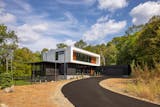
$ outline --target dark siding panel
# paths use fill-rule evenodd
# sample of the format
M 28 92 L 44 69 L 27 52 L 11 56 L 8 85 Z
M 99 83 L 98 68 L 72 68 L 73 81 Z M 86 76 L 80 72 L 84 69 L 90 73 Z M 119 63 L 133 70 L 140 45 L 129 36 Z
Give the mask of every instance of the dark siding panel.
M 67 73 L 67 75 L 76 75 L 76 64 L 68 64 Z
M 131 73 L 131 69 L 130 65 L 113 65 L 109 66 L 102 66 L 100 67 L 102 75 L 130 75 Z
M 76 75 L 76 68 L 68 68 L 67 71 L 67 75 Z

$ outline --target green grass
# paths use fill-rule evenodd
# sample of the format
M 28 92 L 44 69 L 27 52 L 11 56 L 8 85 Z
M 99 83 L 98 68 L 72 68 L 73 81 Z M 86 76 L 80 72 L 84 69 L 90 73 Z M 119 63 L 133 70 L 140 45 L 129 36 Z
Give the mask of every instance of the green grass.
M 31 83 L 31 82 L 23 80 L 14 80 L 13 84 L 14 82 L 14 85 L 30 85 Z

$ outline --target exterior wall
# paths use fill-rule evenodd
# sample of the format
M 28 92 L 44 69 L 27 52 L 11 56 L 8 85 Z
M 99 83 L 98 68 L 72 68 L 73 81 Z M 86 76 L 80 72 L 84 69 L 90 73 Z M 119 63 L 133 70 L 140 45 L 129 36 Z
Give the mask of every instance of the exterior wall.
M 62 48 L 64 49 L 59 49 L 53 50 L 53 49 L 48 51 L 48 52 L 43 53 L 42 57 L 43 55 L 42 59 L 43 57 L 43 61 L 56 62 L 60 63 L 69 62 L 70 60 L 69 56 L 70 57 L 69 53 L 70 55 L 70 51 L 66 50 L 68 49 Z M 64 51 L 64 54 L 62 54 L 58 55 L 58 60 L 55 59 L 56 53 L 57 52 L 61 52 L 59 51 Z
M 76 68 L 74 68 L 68 67 L 67 70 L 67 75 L 75 75 L 76 73 Z
M 47 80 L 48 81 L 56 80 L 58 76 L 60 71 L 59 70 L 59 64 L 52 63 L 48 62 L 36 62 L 38 63 L 34 63 L 30 64 L 32 65 L 32 71 L 31 69 L 32 73 L 31 75 L 32 81 L 38 81 L 36 80 L 42 81 L 42 82 Z M 37 69 L 38 68 L 40 69 Z
M 71 47 L 71 54 L 72 52 L 71 61 L 69 62 L 74 63 L 81 64 L 93 66 L 100 66 L 100 55 L 87 51 L 74 47 Z M 74 53 L 76 52 L 81 53 L 92 57 L 91 62 L 92 63 L 81 61 L 75 60 L 75 58 L 76 58 Z
M 43 61 L 45 61 L 54 62 L 55 60 L 55 50 L 50 50 L 50 51 L 43 53 L 42 57 L 43 55 Z
M 67 75 L 67 78 L 65 79 L 69 79 L 78 78 L 82 78 L 82 75 Z M 91 76 L 87 75 L 83 75 L 83 78 L 89 78 Z
M 65 57 L 66 55 L 66 62 L 71 62 L 71 57 L 73 53 L 71 51 L 71 47 L 67 47 L 66 50 Z
M 53 50 L 51 50 L 47 52 L 43 53 L 43 61 L 47 61 L 61 63 L 65 63 L 63 62 L 68 63 L 74 63 L 86 65 L 95 66 L 100 66 L 100 55 L 87 51 L 74 47 L 68 47 L 66 48 L 59 49 Z M 91 56 L 91 63 L 89 62 L 80 61 L 76 60 L 76 56 L 74 52 L 76 52 L 81 53 L 86 55 Z M 56 59 L 55 61 L 56 52 L 60 52 L 58 51 L 64 51 L 64 54 L 60 54 L 57 61 Z
M 102 75 L 119 75 L 117 76 L 124 75 L 130 75 L 131 73 L 131 66 L 129 65 L 112 65 L 108 66 L 101 66 L 97 68 L 100 69 L 102 72 L 101 71 Z

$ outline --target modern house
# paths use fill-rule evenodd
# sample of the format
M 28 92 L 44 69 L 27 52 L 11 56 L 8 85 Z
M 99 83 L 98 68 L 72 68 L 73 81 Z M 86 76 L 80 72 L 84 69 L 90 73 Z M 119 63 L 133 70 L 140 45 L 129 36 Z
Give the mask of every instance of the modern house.
M 56 49 L 52 49 L 47 52 L 43 53 L 43 60 L 44 61 L 31 63 L 32 67 L 32 79 L 40 78 L 43 80 L 54 80 L 65 79 L 69 79 L 74 77 L 78 75 L 89 76 L 94 75 L 96 71 L 97 66 L 100 66 L 100 55 L 94 53 L 81 49 L 74 47 L 65 47 L 67 48 Z

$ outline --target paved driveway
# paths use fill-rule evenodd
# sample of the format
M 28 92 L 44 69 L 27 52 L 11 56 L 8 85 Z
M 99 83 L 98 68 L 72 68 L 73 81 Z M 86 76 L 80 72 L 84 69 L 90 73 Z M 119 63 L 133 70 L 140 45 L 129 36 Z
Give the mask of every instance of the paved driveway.
M 157 105 L 142 101 L 132 98 L 115 93 L 105 89 L 99 86 L 99 82 L 104 79 L 106 79 L 106 77 L 96 77 L 98 78 L 93 78 L 85 79 L 77 81 L 72 82 L 66 85 L 62 88 L 62 91 L 65 96 L 66 97 L 77 107 L 160 107 L 159 105 Z

